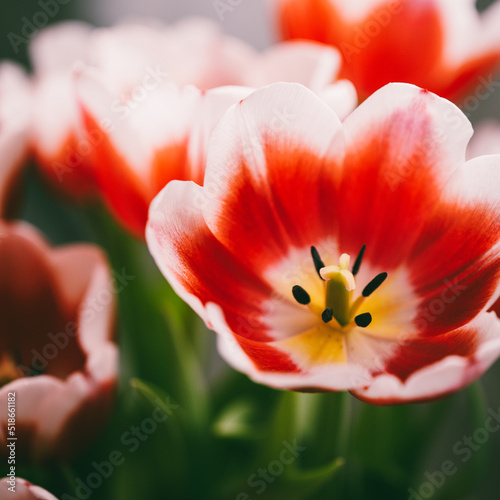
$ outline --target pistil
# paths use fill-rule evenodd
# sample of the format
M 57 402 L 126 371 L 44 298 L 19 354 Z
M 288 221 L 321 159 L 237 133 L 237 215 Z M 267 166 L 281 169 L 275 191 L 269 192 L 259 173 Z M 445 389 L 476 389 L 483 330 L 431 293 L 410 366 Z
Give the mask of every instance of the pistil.
M 372 321 L 372 315 L 367 312 L 356 315 L 356 313 L 366 298 L 376 291 L 387 278 L 387 273 L 380 273 L 365 286 L 360 296 L 351 304 L 352 294 L 356 287 L 355 278 L 359 271 L 366 248 L 364 244 L 356 259 L 351 271 L 349 271 L 350 258 L 349 254 L 342 254 L 339 259 L 339 265 L 325 266 L 316 248 L 311 246 L 311 254 L 317 274 L 325 283 L 325 297 L 324 308 L 320 309 L 318 303 L 312 303 L 309 293 L 299 285 L 293 286 L 292 293 L 295 299 L 299 304 L 309 306 L 314 313 L 320 315 L 322 320 L 326 324 L 331 323 L 331 327 L 342 330 L 355 325 L 362 328 L 368 327 Z
M 320 270 L 320 275 L 326 282 L 326 290 L 325 307 L 331 309 L 335 318 L 342 327 L 349 323 L 349 309 L 351 298 L 351 291 L 355 289 L 355 281 L 352 273 L 348 270 L 350 259 L 348 254 L 342 254 L 339 260 L 339 265 L 324 267 Z

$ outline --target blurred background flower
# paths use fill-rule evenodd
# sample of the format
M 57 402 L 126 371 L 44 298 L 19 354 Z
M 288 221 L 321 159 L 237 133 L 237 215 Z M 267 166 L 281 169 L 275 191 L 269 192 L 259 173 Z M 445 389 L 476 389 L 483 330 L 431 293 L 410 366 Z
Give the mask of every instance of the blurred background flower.
M 363 100 L 386 83 L 394 82 L 406 82 L 418 85 L 457 103 L 479 84 L 482 78 L 488 78 L 500 68 L 500 34 L 497 27 L 500 22 L 500 9 L 497 4 L 479 16 L 473 2 L 469 0 L 439 0 L 420 2 L 409 0 L 376 0 L 345 2 L 337 0 L 277 0 L 277 8 L 282 36 L 286 39 L 310 39 L 333 45 L 339 49 L 343 56 L 343 76 L 353 80 Z
M 12 485 L 12 481 L 8 478 L 4 478 L 0 480 L 0 500 L 11 498 L 17 500 L 58 500 L 54 496 L 42 488 L 38 486 L 33 485 L 27 481 L 21 478 L 16 478 L 14 487 Z
M 66 462 L 87 447 L 102 428 L 111 412 L 113 397 L 118 376 L 118 349 L 113 342 L 115 309 L 112 278 L 104 255 L 95 246 L 80 244 L 51 249 L 32 226 L 22 223 L 10 224 L 0 223 L 0 316 L 2 320 L 0 328 L 1 359 L 0 364 L 0 404 L 6 408 L 10 393 L 16 394 L 15 429 L 18 459 L 40 463 L 54 460 Z M 0 440 L 2 455 L 7 455 L 8 419 L 5 411 L 0 417 Z

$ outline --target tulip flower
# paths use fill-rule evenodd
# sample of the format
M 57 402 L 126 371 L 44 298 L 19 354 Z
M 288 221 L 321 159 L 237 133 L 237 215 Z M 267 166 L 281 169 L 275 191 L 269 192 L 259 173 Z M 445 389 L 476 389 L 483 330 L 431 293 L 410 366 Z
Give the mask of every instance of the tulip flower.
M 479 16 L 473 0 L 432 0 L 428 1 L 402 0 L 369 0 L 365 1 L 321 0 L 276 0 L 277 17 L 282 37 L 286 39 L 310 39 L 332 45 L 340 50 L 344 59 L 341 76 L 354 82 L 361 99 L 365 98 L 384 85 L 391 82 L 406 82 L 418 85 L 451 100 L 457 101 L 472 89 L 483 98 L 495 90 L 494 73 L 500 66 L 500 7 L 498 3 Z
M 500 354 L 500 320 L 488 310 L 500 294 L 500 156 L 481 157 L 465 163 L 465 150 L 473 129 L 461 111 L 448 101 L 410 84 L 391 84 L 377 91 L 342 122 L 326 104 L 300 84 L 278 83 L 255 92 L 225 113 L 211 136 L 203 188 L 191 182 L 174 181 L 167 185 L 151 204 L 146 234 L 149 249 L 158 266 L 175 290 L 219 335 L 219 352 L 233 366 L 258 382 L 282 389 L 330 391 L 349 390 L 359 398 L 379 405 L 435 399 L 462 388 L 482 374 Z M 287 121 L 277 121 L 275 111 L 287 108 Z
M 278 80 L 297 81 L 310 87 L 343 116 L 349 113 L 357 103 L 356 93 L 350 82 L 340 81 L 332 85 L 340 69 L 340 56 L 336 50 L 313 43 L 281 43 L 260 55 L 241 42 L 215 32 L 212 25 L 192 19 L 165 30 L 167 55 L 175 48 L 177 56 L 159 58 L 157 63 L 141 64 L 142 71 L 134 72 L 135 77 L 126 79 L 124 70 L 115 70 L 121 64 L 127 66 L 131 49 L 125 51 L 127 29 L 122 29 L 123 43 L 113 49 L 115 71 L 85 72 L 79 82 L 80 95 L 86 122 L 87 134 L 95 138 L 94 166 L 101 191 L 111 210 L 127 229 L 143 239 L 149 204 L 156 194 L 171 180 L 191 180 L 202 183 L 205 168 L 207 140 L 213 127 L 227 108 L 248 95 L 252 89 Z M 101 33 L 100 48 L 96 53 L 104 53 L 103 46 L 114 46 L 118 41 L 111 32 Z M 139 27 L 128 26 L 130 38 Z M 176 35 L 175 40 L 170 40 L 171 32 Z M 100 63 L 99 68 L 111 67 Z M 128 89 L 123 91 L 126 80 Z
M 0 68 L 0 217 L 5 217 L 12 214 L 18 201 L 18 186 L 24 161 L 27 156 L 29 148 L 30 130 L 31 123 L 30 88 L 27 77 L 19 67 L 11 63 L 1 63 Z
M 7 499 L 11 498 L 17 500 L 58 500 L 54 496 L 41 487 L 30 484 L 29 482 L 19 477 L 14 477 L 14 484 L 11 479 L 6 477 L 0 480 L 0 499 Z
M 10 225 L 0 223 L 0 341 L 1 345 L 0 372 L 0 407 L 4 409 L 0 415 L 0 448 L 3 454 L 8 453 L 7 444 L 16 443 L 16 458 L 40 462 L 52 460 L 66 461 L 84 448 L 100 429 L 110 413 L 112 397 L 117 378 L 117 347 L 112 341 L 114 314 L 113 282 L 104 256 L 100 250 L 90 244 L 77 244 L 51 249 L 33 227 L 21 223 Z M 10 418 L 7 409 L 13 407 L 14 423 Z M 16 437 L 17 441 L 7 441 L 7 437 Z

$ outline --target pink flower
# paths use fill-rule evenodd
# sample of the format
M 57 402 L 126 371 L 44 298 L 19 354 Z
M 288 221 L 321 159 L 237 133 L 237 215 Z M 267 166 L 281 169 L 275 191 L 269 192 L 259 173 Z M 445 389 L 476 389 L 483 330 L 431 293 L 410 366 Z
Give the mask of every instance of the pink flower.
M 18 184 L 20 180 L 23 163 L 27 156 L 29 148 L 30 130 L 31 122 L 30 89 L 27 77 L 19 67 L 11 63 L 1 63 L 0 68 L 0 217 L 11 216 L 17 204 L 19 196 Z
M 464 386 L 480 376 L 500 355 L 500 319 L 487 311 L 500 294 L 500 156 L 483 157 L 465 163 L 465 149 L 473 129 L 463 114 L 451 103 L 409 84 L 391 84 L 376 92 L 341 123 L 333 111 L 301 85 L 280 83 L 255 92 L 227 112 L 212 134 L 203 188 L 191 182 L 173 181 L 152 201 L 146 235 L 151 254 L 175 290 L 219 335 L 219 351 L 228 362 L 257 381 L 279 388 L 330 391 L 349 390 L 361 399 L 378 404 L 419 401 L 441 397 Z M 289 120 L 285 125 L 276 122 L 273 110 L 287 106 Z
M 16 456 L 38 462 L 54 459 L 64 461 L 82 450 L 97 433 L 109 415 L 113 393 L 117 378 L 117 347 L 112 341 L 114 317 L 113 284 L 105 257 L 95 246 L 84 244 L 70 245 L 55 249 L 49 247 L 35 229 L 26 224 L 0 224 L 0 344 L 0 407 L 7 409 L 9 401 L 15 400 L 15 418 Z M 0 415 L 0 447 L 3 454 L 7 453 L 7 437 L 11 436 L 7 410 Z
M 10 478 L 4 478 L 0 480 L 0 500 L 8 499 L 17 500 L 58 500 L 54 496 L 42 488 L 31 484 L 24 479 L 16 477 L 15 480 L 15 486 L 13 486 Z M 13 490 L 9 488 L 14 488 Z
M 457 100 L 474 87 L 481 87 L 482 96 L 488 89 L 488 82 L 500 65 L 500 3 L 496 4 L 480 16 L 472 0 L 428 0 L 424 1 L 406 0 L 275 0 L 281 33 L 284 39 L 310 39 L 332 45 L 340 50 L 344 58 L 342 76 L 352 81 L 363 99 L 385 84 L 392 82 L 406 82 L 416 84 L 451 100 Z
M 112 212 L 129 231 L 143 239 L 149 204 L 156 194 L 171 180 L 191 180 L 202 184 L 206 158 L 207 141 L 213 127 L 228 107 L 245 97 L 256 87 L 280 80 L 298 81 L 307 85 L 345 117 L 355 106 L 358 98 L 351 83 L 343 80 L 332 84 L 340 69 L 340 56 L 336 50 L 308 42 L 279 44 L 260 55 L 243 42 L 222 35 L 212 23 L 188 20 L 155 32 L 151 27 L 128 25 L 95 34 L 94 54 L 100 54 L 99 71 L 86 70 L 78 82 L 88 135 L 94 138 L 95 148 L 94 165 L 101 192 Z M 276 110 L 277 119 L 286 119 L 286 110 Z M 144 46 L 152 36 L 156 41 L 148 51 Z

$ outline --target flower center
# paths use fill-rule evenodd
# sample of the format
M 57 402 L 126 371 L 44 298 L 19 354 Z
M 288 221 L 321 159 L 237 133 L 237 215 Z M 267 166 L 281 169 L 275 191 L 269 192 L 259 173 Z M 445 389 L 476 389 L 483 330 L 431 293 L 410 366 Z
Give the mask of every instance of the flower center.
M 372 321 L 371 313 L 356 314 L 365 299 L 378 289 L 387 277 L 387 273 L 380 273 L 366 285 L 359 296 L 354 298 L 356 286 L 355 277 L 359 271 L 366 247 L 364 244 L 355 261 L 351 271 L 349 271 L 350 259 L 349 254 L 341 254 L 338 265 L 325 266 L 316 248 L 311 246 L 311 254 L 318 276 L 324 283 L 325 301 L 319 309 L 317 304 L 312 304 L 310 296 L 306 290 L 299 285 L 295 285 L 292 289 L 292 294 L 299 304 L 306 305 L 321 317 L 322 321 L 329 324 L 336 329 L 345 330 L 355 326 L 366 328 Z

